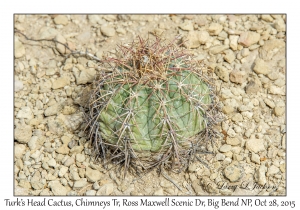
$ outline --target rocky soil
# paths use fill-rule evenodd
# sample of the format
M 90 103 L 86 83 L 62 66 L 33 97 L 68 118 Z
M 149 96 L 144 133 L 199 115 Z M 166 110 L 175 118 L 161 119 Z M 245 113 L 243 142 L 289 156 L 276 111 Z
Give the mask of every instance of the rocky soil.
M 285 123 L 286 89 L 285 85 L 286 63 L 285 47 L 286 41 L 286 15 L 15 15 L 15 28 L 32 38 L 41 39 L 56 39 L 69 45 L 71 49 L 88 51 L 100 58 L 106 51 L 113 51 L 117 44 L 129 42 L 138 35 L 146 38 L 150 34 L 163 34 L 169 40 L 179 35 L 198 60 L 202 60 L 214 70 L 222 108 L 226 117 L 220 126 L 221 137 L 214 146 L 208 149 L 215 153 L 201 156 L 208 163 L 209 169 L 195 160 L 184 174 L 167 174 L 178 187 L 155 171 L 151 172 L 140 178 L 128 174 L 125 180 L 121 177 L 118 168 L 108 171 L 98 164 L 94 163 L 88 142 L 82 126 L 83 114 L 79 108 L 81 93 L 93 80 L 99 69 L 96 61 L 85 57 L 71 57 L 66 60 L 59 53 L 68 53 L 63 46 L 46 41 L 38 42 L 28 41 L 19 34 L 15 33 L 14 94 L 14 163 L 15 195 L 200 195 L 286 195 L 286 162 Z

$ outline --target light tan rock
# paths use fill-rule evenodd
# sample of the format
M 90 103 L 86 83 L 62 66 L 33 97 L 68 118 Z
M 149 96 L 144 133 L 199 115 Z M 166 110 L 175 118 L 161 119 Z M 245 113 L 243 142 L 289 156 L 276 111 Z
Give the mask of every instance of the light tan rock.
M 261 151 L 265 151 L 264 143 L 263 139 L 258 139 L 252 138 L 254 139 L 249 139 L 246 143 L 246 149 L 255 153 L 257 153 Z
M 231 145 L 225 144 L 221 146 L 219 150 L 221 152 L 225 153 L 231 150 Z
M 88 181 L 92 182 L 96 182 L 101 179 L 102 175 L 102 173 L 100 171 L 91 169 L 92 168 L 87 167 L 86 170 L 86 177 Z
M 16 158 L 21 158 L 25 152 L 26 148 L 27 147 L 23 144 L 18 144 L 17 142 L 14 147 L 14 154 Z
M 33 113 L 30 107 L 24 106 L 25 107 L 21 107 L 21 108 L 17 114 L 16 118 L 20 119 L 22 118 L 30 120 L 33 119 L 34 115 L 33 117 Z
M 163 196 L 164 194 L 164 192 L 162 188 L 160 188 L 156 190 L 155 191 L 153 194 L 155 196 Z
M 245 32 L 241 33 L 241 34 L 239 38 L 238 43 L 246 47 L 248 47 L 256 43 L 260 40 L 260 34 L 259 34 L 255 32 Z
M 228 166 L 224 169 L 224 174 L 226 178 L 230 180 L 232 182 L 236 182 L 240 180 L 243 176 L 243 172 L 244 173 L 242 168 L 236 165 L 232 164 Z
M 83 154 L 76 154 L 76 162 L 84 162 L 85 159 L 85 155 Z
M 68 172 L 69 168 L 64 166 L 61 166 L 60 171 L 59 169 L 58 176 L 61 177 L 62 177 Z
M 32 134 L 32 127 L 28 125 L 19 125 L 15 128 L 14 132 L 15 140 L 16 140 L 20 143 L 28 143 L 31 138 Z
M 283 19 L 279 18 L 281 19 L 278 19 L 274 21 L 274 25 L 275 29 L 279 32 L 283 32 L 281 31 L 285 32 L 286 30 L 286 25 Z
M 228 137 L 226 139 L 226 143 L 233 146 L 239 145 L 241 142 L 241 140 L 239 138 L 235 137 L 232 138 Z
M 230 34 L 229 39 L 230 44 L 229 45 L 232 50 L 236 51 L 238 47 L 238 42 L 239 36 L 235 35 L 231 35 Z
M 275 107 L 275 103 L 271 100 L 267 98 L 264 99 L 265 104 L 271 108 L 274 108 Z
M 39 81 L 39 88 L 40 86 L 39 92 L 42 93 L 46 93 L 51 91 L 52 83 L 50 80 L 46 79 L 42 79 L 40 83 Z
M 199 47 L 201 43 L 200 42 L 198 38 L 198 36 L 197 32 L 193 31 L 189 31 L 187 35 L 184 39 L 184 46 L 189 49 L 194 49 Z
M 249 94 L 254 94 L 258 92 L 260 90 L 261 86 L 261 81 L 260 83 L 259 79 L 252 79 L 252 81 L 251 79 L 246 87 L 246 93 Z
M 114 30 L 113 26 L 107 25 L 102 25 L 100 29 L 102 34 L 105 36 L 111 37 L 115 35 L 115 28 Z
M 53 119 L 53 118 L 48 120 L 47 124 L 49 131 L 55 134 L 60 136 L 64 134 L 65 132 L 65 126 L 62 120 L 60 119 Z
M 270 68 L 269 67 L 265 62 L 264 60 L 260 59 L 256 59 L 255 62 L 253 69 L 255 73 L 260 74 L 266 75 L 267 74 L 270 72 Z
M 222 80 L 226 82 L 230 81 L 229 80 L 229 73 L 227 69 L 225 67 L 218 65 L 217 67 L 216 65 L 215 71 L 216 75 Z
M 269 87 L 269 91 L 267 91 L 271 94 L 278 95 L 284 95 L 282 96 L 286 95 L 285 86 L 279 87 L 272 85 Z
M 273 39 L 265 41 L 263 46 L 259 49 L 259 54 L 260 58 L 261 58 L 267 61 L 268 60 L 272 60 L 273 57 L 279 53 L 281 53 L 281 54 L 284 60 L 285 50 L 285 41 L 281 39 Z
M 235 70 L 231 72 L 229 76 L 230 81 L 234 83 L 241 84 L 245 82 L 246 80 L 247 73 L 244 71 Z
M 276 174 L 279 173 L 280 169 L 279 171 L 279 168 L 274 165 L 272 165 L 268 168 L 267 175 L 267 176 L 271 176 Z
M 87 179 L 86 178 L 82 178 L 79 180 L 74 182 L 73 189 L 76 190 L 74 189 L 79 189 L 87 185 Z
M 63 143 L 64 144 L 68 144 L 72 139 L 68 136 L 63 136 L 62 135 L 61 140 Z
M 56 41 L 60 42 L 60 43 L 58 43 L 56 42 L 56 48 L 58 52 L 60 52 L 61 54 L 65 54 L 66 53 L 66 47 L 63 45 L 62 44 L 66 44 L 67 42 L 66 39 L 61 34 L 57 34 L 55 38 Z M 61 45 L 60 43 L 62 43 Z
M 252 153 L 251 157 L 251 161 L 255 163 L 260 164 L 260 156 L 258 154 Z
M 67 194 L 67 188 L 62 185 L 59 181 L 50 181 L 48 184 L 48 186 L 51 190 L 54 195 L 61 196 L 66 196 Z
M 14 54 L 15 58 L 20 58 L 24 56 L 25 54 L 25 48 L 22 43 L 23 42 L 20 42 L 18 37 L 15 37 L 14 44 L 14 50 L 15 50 Z
M 186 31 L 190 31 L 194 30 L 193 22 L 189 21 L 190 20 L 186 20 L 178 27 L 181 28 L 181 29 Z
M 70 150 L 68 146 L 68 144 L 64 144 L 62 145 L 54 151 L 58 153 L 61 154 L 65 155 L 69 154 Z
M 77 172 L 73 170 L 71 170 L 69 174 L 69 178 L 74 181 L 76 181 L 80 180 L 80 178 L 78 172 Z
M 229 49 L 229 46 L 227 45 L 217 45 L 219 46 L 214 46 L 209 49 L 209 52 L 212 54 L 217 54 L 223 52 L 225 50 Z
M 15 186 L 14 191 L 14 195 L 17 196 L 24 196 L 29 195 L 29 190 L 26 188 L 21 187 L 19 186 Z
M 268 15 L 264 14 L 266 15 L 261 15 L 261 19 L 268 22 L 272 22 L 274 19 L 270 16 L 272 15 Z
M 60 107 L 58 103 L 57 103 L 53 104 L 54 105 L 48 107 L 44 112 L 45 117 L 46 116 L 50 116 L 55 115 L 58 113 L 59 109 L 59 107 Z
M 74 158 L 70 157 L 63 163 L 64 165 L 64 166 L 68 167 L 75 163 L 75 162 Z
M 239 113 L 237 113 L 233 115 L 231 119 L 233 120 L 231 121 L 238 122 L 243 121 L 243 116 Z
M 88 68 L 81 71 L 74 67 L 73 69 L 73 73 L 76 79 L 76 84 L 78 85 L 82 84 L 91 83 L 95 78 L 96 72 L 94 68 Z
M 97 192 L 96 195 L 111 195 L 109 194 L 113 193 L 114 189 L 113 187 L 113 183 L 109 183 L 102 185 Z
M 226 55 L 224 57 L 225 61 L 226 61 L 231 64 L 235 59 L 236 58 L 234 52 L 231 50 L 227 50 L 225 51 Z
M 208 29 L 208 31 L 210 34 L 211 35 L 215 35 L 215 36 L 219 35 L 219 33 L 223 30 L 223 26 L 221 24 L 217 23 L 211 23 Z
M 97 22 L 101 22 L 102 17 L 101 19 L 100 15 L 96 15 L 92 14 L 94 15 L 87 15 L 87 17 L 90 23 L 93 25 L 97 24 Z
M 199 31 L 197 34 L 199 42 L 201 43 L 199 44 L 204 44 L 209 40 L 209 36 L 210 37 L 208 32 L 206 31 Z
M 68 22 L 68 18 L 64 15 L 57 15 L 54 19 L 54 23 L 60 25 L 67 25 L 69 21 Z
M 282 163 L 282 165 L 281 163 L 279 167 L 281 172 L 284 173 L 286 172 L 286 167 L 285 163 Z
M 285 107 L 280 107 L 276 106 L 274 109 L 274 114 L 277 116 L 282 116 L 285 112 Z
M 22 81 L 15 79 L 14 84 L 14 91 L 16 92 L 21 91 L 24 87 L 24 85 Z
M 265 176 L 266 172 L 266 168 L 265 165 L 261 165 L 257 171 L 256 173 L 257 179 L 257 181 L 259 185 L 263 185 L 266 184 L 267 180 L 266 179 L 266 174 Z
M 82 145 L 78 146 L 74 146 L 70 151 L 71 156 L 72 154 L 76 154 L 81 153 L 82 149 L 83 151 L 83 146 Z
M 52 84 L 52 89 L 57 89 L 62 88 L 68 85 L 70 85 L 70 79 L 66 77 L 59 77 L 59 78 L 53 81 Z
M 229 114 L 233 112 L 234 110 L 235 109 L 231 106 L 229 106 L 225 105 L 222 110 L 225 114 Z

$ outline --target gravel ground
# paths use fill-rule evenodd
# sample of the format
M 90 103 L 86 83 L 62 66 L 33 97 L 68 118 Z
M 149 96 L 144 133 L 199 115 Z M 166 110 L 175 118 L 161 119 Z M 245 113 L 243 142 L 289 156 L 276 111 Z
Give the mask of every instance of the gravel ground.
M 14 163 L 15 195 L 199 195 L 286 195 L 286 154 L 285 133 L 286 121 L 285 117 L 286 95 L 285 79 L 286 67 L 285 45 L 286 41 L 286 15 L 15 15 L 15 28 L 35 39 L 56 39 L 69 45 L 72 50 L 87 50 L 98 57 L 115 48 L 117 44 L 129 42 L 138 35 L 146 38 L 149 31 L 152 34 L 163 34 L 168 39 L 172 39 L 177 35 L 181 35 L 183 41 L 188 40 L 185 44 L 198 58 L 213 68 L 222 108 L 226 118 L 219 127 L 219 131 L 222 135 L 213 147 L 207 148 L 215 154 L 202 156 L 208 164 L 209 169 L 199 162 L 193 162 L 185 173 L 168 175 L 178 187 L 155 171 L 149 173 L 139 179 L 130 175 L 123 179 L 116 170 L 106 171 L 101 165 L 95 164 L 90 156 L 91 150 L 82 129 L 83 114 L 79 108 L 81 98 L 79 96 L 85 87 L 89 86 L 98 71 L 97 62 L 83 57 L 64 59 L 59 53 L 67 53 L 65 47 L 48 42 L 37 42 L 27 41 L 19 34 L 15 34 L 15 51 L 14 76 L 15 80 L 14 105 L 15 128 L 14 143 Z

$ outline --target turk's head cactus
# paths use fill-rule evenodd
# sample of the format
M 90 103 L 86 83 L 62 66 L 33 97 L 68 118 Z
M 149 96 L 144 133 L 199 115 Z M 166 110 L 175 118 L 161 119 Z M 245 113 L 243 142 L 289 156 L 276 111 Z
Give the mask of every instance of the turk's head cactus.
M 149 39 L 145 40 L 140 38 L 128 45 L 119 46 L 114 57 L 105 56 L 102 65 L 102 75 L 96 80 L 94 90 L 90 98 L 88 114 L 90 119 L 89 128 L 95 154 L 99 156 L 105 161 L 115 161 L 123 164 L 128 168 L 133 165 L 136 169 L 147 170 L 163 164 L 166 168 L 178 171 L 188 166 L 189 160 L 194 153 L 200 150 L 200 142 L 203 142 L 204 136 L 210 137 L 209 127 L 214 124 L 213 117 L 217 111 L 216 100 L 211 82 L 205 75 L 210 71 L 203 63 L 193 60 L 191 55 L 175 43 L 176 39 L 171 42 L 167 42 L 158 37 L 153 42 Z

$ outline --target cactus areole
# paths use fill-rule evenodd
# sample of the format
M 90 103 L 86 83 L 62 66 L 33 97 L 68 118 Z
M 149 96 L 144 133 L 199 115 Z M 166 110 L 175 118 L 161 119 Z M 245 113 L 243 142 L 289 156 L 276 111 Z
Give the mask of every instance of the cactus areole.
M 92 132 L 96 139 L 98 150 L 103 145 L 129 152 L 133 158 L 138 158 L 139 154 L 170 154 L 175 152 L 177 156 L 192 147 L 194 137 L 206 128 L 208 123 L 207 112 L 213 103 L 210 86 L 207 79 L 202 74 L 206 66 L 193 60 L 191 55 L 173 42 L 166 42 L 157 37 L 154 41 L 139 39 L 131 44 L 119 46 L 115 58 L 106 56 L 103 63 L 103 74 L 98 81 L 90 103 Z

